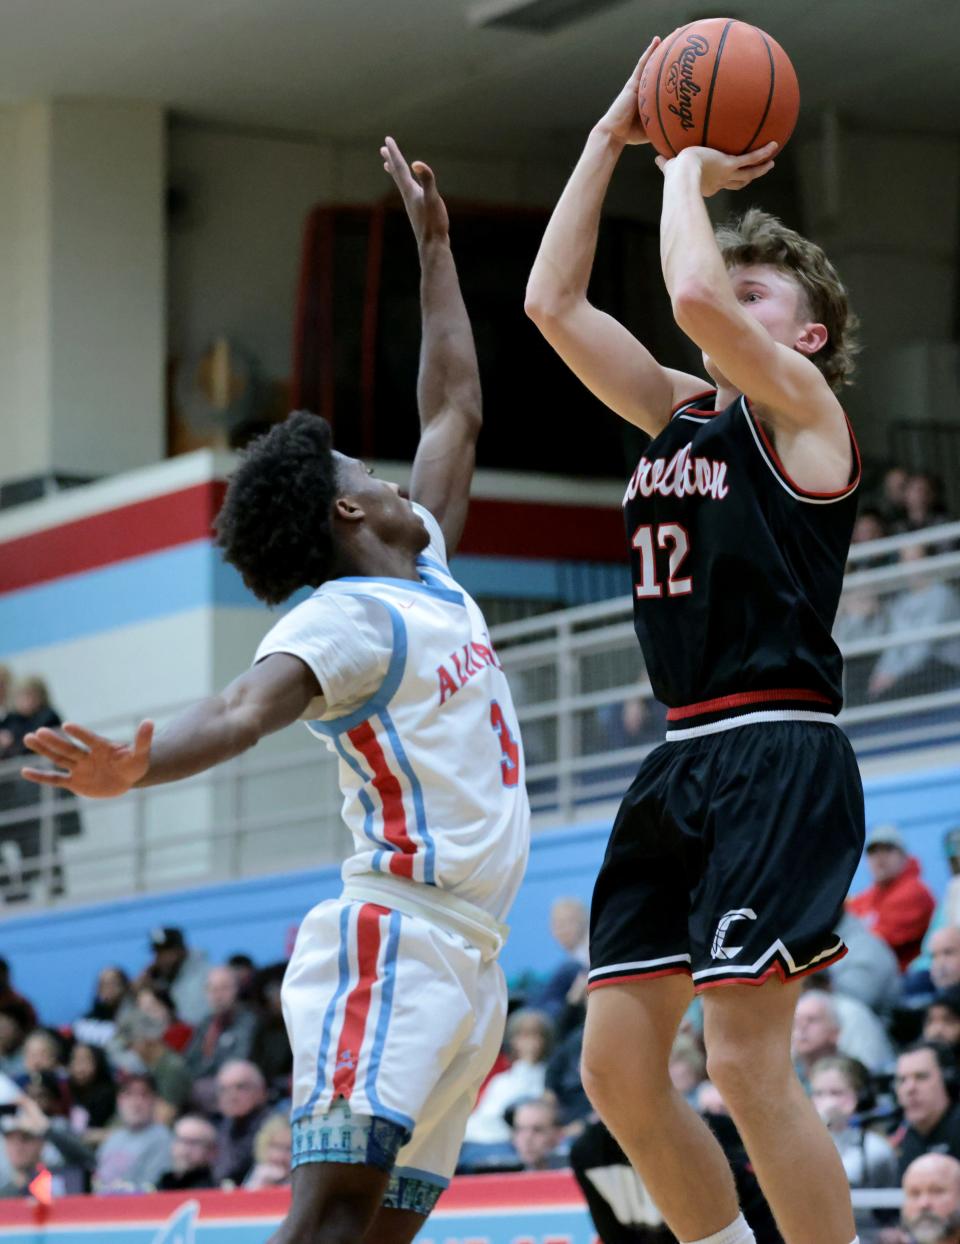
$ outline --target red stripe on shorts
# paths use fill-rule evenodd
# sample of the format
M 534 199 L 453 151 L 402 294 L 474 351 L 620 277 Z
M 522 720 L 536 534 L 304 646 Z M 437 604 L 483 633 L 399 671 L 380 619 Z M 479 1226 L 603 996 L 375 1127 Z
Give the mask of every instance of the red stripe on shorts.
M 373 784 L 379 795 L 383 809 L 385 838 L 388 843 L 396 849 L 389 858 L 389 871 L 394 874 L 413 878 L 413 858 L 417 851 L 417 844 L 409 837 L 401 788 L 397 777 L 391 772 L 383 751 L 369 722 L 364 722 L 347 733 L 349 739 L 366 760 L 373 772 Z
M 333 1101 L 340 1097 L 349 1099 L 355 1086 L 356 1072 L 363 1044 L 370 1007 L 372 989 L 377 979 L 377 964 L 381 942 L 379 921 L 381 916 L 389 914 L 385 908 L 372 904 L 364 904 L 360 909 L 357 920 L 357 940 L 358 980 L 348 996 L 345 1007 L 343 1024 L 338 1045 L 332 1091 Z
M 831 702 L 827 696 L 817 692 L 801 689 L 775 690 L 735 694 L 691 705 L 668 709 L 667 720 L 671 722 L 730 709 L 765 703 L 790 702 L 810 702 L 829 706 Z

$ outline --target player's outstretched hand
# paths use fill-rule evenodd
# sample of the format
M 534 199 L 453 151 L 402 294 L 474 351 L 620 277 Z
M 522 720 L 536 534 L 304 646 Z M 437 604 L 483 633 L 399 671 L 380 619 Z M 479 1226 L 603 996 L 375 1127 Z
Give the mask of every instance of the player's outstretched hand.
M 773 158 L 778 146 L 774 141 L 757 150 L 738 156 L 732 156 L 711 148 L 701 147 L 691 147 L 683 149 L 678 156 L 668 160 L 662 156 L 656 157 L 656 163 L 666 177 L 672 165 L 695 161 L 699 164 L 701 192 L 706 199 L 722 190 L 739 190 L 768 173 L 774 166 Z
M 437 189 L 434 173 L 423 161 L 414 161 L 411 167 L 407 162 L 393 138 L 387 136 L 380 150 L 385 169 L 391 176 L 400 192 L 418 244 L 422 246 L 428 240 L 447 237 L 449 230 L 449 220 L 446 207 Z
M 595 127 L 627 145 L 637 145 L 649 142 L 639 111 L 639 89 L 642 76 L 647 63 L 660 43 L 659 36 L 654 38 L 644 52 L 633 72 L 607 111 Z
M 59 766 L 53 770 L 28 767 L 22 770 L 23 777 L 39 784 L 59 787 L 90 798 L 108 798 L 123 794 L 136 784 L 148 771 L 154 726 L 152 721 L 146 720 L 139 725 L 133 744 L 115 742 L 73 723 L 66 723 L 60 731 L 46 727 L 25 736 L 24 743 L 32 751 Z

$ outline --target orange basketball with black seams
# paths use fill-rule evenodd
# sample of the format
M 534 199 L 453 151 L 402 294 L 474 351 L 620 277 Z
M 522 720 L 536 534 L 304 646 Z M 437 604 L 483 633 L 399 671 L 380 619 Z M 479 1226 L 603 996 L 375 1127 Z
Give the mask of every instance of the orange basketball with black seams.
M 708 146 L 737 156 L 776 140 L 782 150 L 793 131 L 799 111 L 799 85 L 790 59 L 777 42 L 759 28 L 734 19 L 712 18 L 692 22 L 672 32 L 658 47 L 645 68 L 639 87 L 639 111 L 647 134 L 658 153 L 670 159 L 687 146 Z

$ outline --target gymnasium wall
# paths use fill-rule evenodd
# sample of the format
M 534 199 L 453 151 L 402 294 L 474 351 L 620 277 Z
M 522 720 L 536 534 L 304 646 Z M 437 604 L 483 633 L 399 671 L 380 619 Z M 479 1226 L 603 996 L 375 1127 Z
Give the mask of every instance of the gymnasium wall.
M 0 291 L 0 422 L 6 442 L 0 481 L 17 479 L 51 466 L 60 472 L 98 473 L 156 461 L 164 441 L 161 359 L 190 360 L 224 332 L 254 356 L 283 399 L 283 382 L 290 378 L 293 318 L 303 223 L 315 203 L 371 203 L 390 189 L 372 146 L 167 120 L 129 104 L 106 107 L 49 101 L 0 111 L 0 263 L 11 278 Z M 871 342 L 848 403 L 867 453 L 883 454 L 889 420 L 929 418 L 933 399 L 939 420 L 960 424 L 960 400 L 954 347 L 960 189 L 960 143 L 949 137 L 854 133 L 841 130 L 834 145 L 816 134 L 796 143 L 776 183 L 758 185 L 751 198 L 824 241 L 847 280 Z M 560 132 L 548 146 L 518 157 L 491 156 L 481 151 L 430 151 L 444 189 L 452 198 L 550 207 L 560 192 L 585 135 Z M 642 155 L 628 153 L 610 188 L 607 211 L 653 222 L 660 207 L 660 175 Z M 106 124 L 119 136 L 137 135 L 137 180 L 105 183 L 97 170 L 95 137 Z M 710 207 L 720 218 L 739 210 L 736 196 L 716 196 Z M 163 183 L 175 193 L 163 228 Z M 416 134 L 401 138 L 415 151 Z
M 179 704 L 217 689 L 247 666 L 261 638 L 284 610 L 269 610 L 252 596 L 212 543 L 211 522 L 220 504 L 233 456 L 204 450 L 0 513 L 0 657 L 22 675 L 36 673 L 48 678 L 57 703 L 72 715 L 99 723 Z M 519 597 L 572 604 L 626 592 L 619 485 L 592 480 L 532 480 L 507 474 L 479 472 L 475 481 L 469 521 L 455 569 L 467 589 L 477 596 Z M 378 472 L 404 485 L 409 467 L 378 463 Z
M 16 410 L 18 352 L 16 304 L 10 298 L 0 298 L 0 423 L 7 433 L 7 421 L 3 419 L 3 412 Z M 16 266 L 17 202 L 15 195 L 8 193 L 0 193 L 0 272 L 14 273 Z M 15 156 L 16 130 L 14 115 L 11 110 L 0 108 L 0 169 L 13 167 Z M 13 433 L 13 421 L 9 420 L 9 432 Z
M 61 715 L 126 738 L 146 713 L 162 725 L 176 709 L 220 690 L 247 668 L 261 639 L 282 612 L 262 606 L 212 544 L 210 522 L 219 506 L 232 457 L 201 451 L 0 513 L 0 658 L 18 676 L 41 675 Z M 279 853 L 289 866 L 340 861 L 339 796 L 327 752 L 296 725 L 262 741 L 252 758 L 256 764 L 308 754 L 294 769 L 245 778 L 242 790 L 197 783 L 161 787 L 141 803 L 97 801 L 84 805 L 82 835 L 63 844 L 73 901 L 135 892 L 133 835 L 143 835 L 145 889 L 161 889 L 268 870 Z M 480 473 L 457 574 L 473 594 L 544 603 L 544 607 L 608 598 L 628 591 L 617 485 L 589 481 L 525 481 Z M 235 792 L 246 816 L 271 815 L 276 809 L 307 814 L 309 826 L 290 825 L 271 847 L 263 836 L 247 835 L 235 844 L 211 831 L 236 817 Z M 384 475 L 404 483 L 408 469 L 383 466 Z
M 960 206 L 960 142 L 950 137 L 859 133 L 839 129 L 836 143 L 815 135 L 797 143 L 785 159 L 789 175 L 751 189 L 751 199 L 825 243 L 848 285 L 871 347 L 862 355 L 859 384 L 845 396 L 866 453 L 884 455 L 888 420 L 931 418 L 931 401 L 937 400 L 936 418 L 960 425 L 960 386 L 954 345 L 959 239 L 955 224 Z M 289 376 L 291 322 L 302 227 L 307 210 L 316 203 L 370 203 L 390 189 L 374 152 L 364 145 L 347 146 L 304 139 L 174 123 L 168 136 L 171 183 L 184 191 L 185 215 L 170 233 L 169 336 L 176 354 L 203 349 L 217 332 L 231 332 L 257 356 L 270 376 Z M 430 151 L 444 193 L 465 199 L 550 208 L 555 203 L 586 135 L 558 132 L 547 156 L 490 157 L 481 152 Z M 660 208 L 660 175 L 642 153 L 628 152 L 611 185 L 606 211 L 655 223 Z M 742 210 L 737 195 L 719 195 L 709 203 L 716 219 Z
M 0 433 L 0 485 L 52 474 L 85 478 L 153 462 L 164 453 L 165 267 L 165 117 L 160 105 L 129 101 L 45 99 L 0 108 L 0 330 Z
M 252 351 L 270 377 L 290 376 L 293 318 L 304 226 L 309 210 L 318 203 L 372 203 L 393 189 L 374 144 L 347 146 L 296 136 L 261 135 L 174 122 L 169 131 L 169 180 L 182 200 L 182 210 L 172 219 L 169 243 L 169 340 L 172 353 L 183 358 L 207 347 L 216 334 L 225 332 Z M 545 157 L 510 160 L 463 152 L 420 152 L 411 146 L 406 154 L 432 159 L 443 193 L 453 198 L 548 208 L 559 194 L 571 165 L 561 150 Z M 637 198 L 622 192 L 614 200 L 622 210 L 635 215 Z M 405 146 L 404 134 L 395 136 Z

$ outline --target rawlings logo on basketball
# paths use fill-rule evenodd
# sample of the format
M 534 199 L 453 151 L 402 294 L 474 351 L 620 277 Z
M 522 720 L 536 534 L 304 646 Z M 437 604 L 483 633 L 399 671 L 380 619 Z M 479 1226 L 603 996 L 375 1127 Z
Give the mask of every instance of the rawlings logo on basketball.
M 667 93 L 676 96 L 677 102 L 669 104 L 668 110 L 680 119 L 681 126 L 685 129 L 692 129 L 695 125 L 692 106 L 694 100 L 700 93 L 702 88 L 694 79 L 694 72 L 697 59 L 706 55 L 711 47 L 708 40 L 698 35 L 692 34 L 687 37 L 686 45 L 676 60 L 669 65 L 665 89 Z

